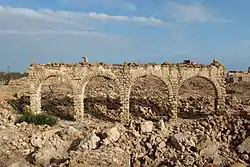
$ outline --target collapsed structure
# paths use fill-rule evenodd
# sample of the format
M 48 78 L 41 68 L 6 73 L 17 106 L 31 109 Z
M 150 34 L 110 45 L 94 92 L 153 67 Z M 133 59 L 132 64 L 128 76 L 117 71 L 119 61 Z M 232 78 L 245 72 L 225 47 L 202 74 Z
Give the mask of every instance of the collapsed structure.
M 41 87 L 44 81 L 51 77 L 60 77 L 64 78 L 72 89 L 74 102 L 74 117 L 78 120 L 82 119 L 84 114 L 84 93 L 87 83 L 92 79 L 96 77 L 103 77 L 109 79 L 114 80 L 120 91 L 119 94 L 122 111 L 120 117 L 125 120 L 129 119 L 129 103 L 131 87 L 139 78 L 147 76 L 153 76 L 159 79 L 165 83 L 168 89 L 169 100 L 171 107 L 171 114 L 173 119 L 177 117 L 178 93 L 180 88 L 185 81 L 193 77 L 202 77 L 209 81 L 213 86 L 216 92 L 216 96 L 215 111 L 223 111 L 225 104 L 225 98 L 226 90 L 225 81 L 226 73 L 225 68 L 222 64 L 215 60 L 209 65 L 200 64 L 198 63 L 188 62 L 173 64 L 174 63 L 165 62 L 162 64 L 145 64 L 124 62 L 124 64 L 105 64 L 101 62 L 97 63 L 89 63 L 87 57 L 83 57 L 83 61 L 79 63 L 60 63 L 38 64 L 33 63 L 28 70 L 30 86 L 30 96 L 31 110 L 36 113 L 41 113 Z
M 250 82 L 250 68 L 249 66 L 248 70 L 244 71 L 229 71 L 227 78 L 227 81 L 230 82 L 234 83 L 243 82 Z

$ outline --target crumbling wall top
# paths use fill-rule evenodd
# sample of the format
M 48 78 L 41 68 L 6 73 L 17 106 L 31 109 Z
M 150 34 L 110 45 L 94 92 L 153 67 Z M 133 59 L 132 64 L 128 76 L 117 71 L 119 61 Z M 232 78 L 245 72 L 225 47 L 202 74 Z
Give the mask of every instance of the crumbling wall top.
M 208 68 L 213 66 L 218 67 L 225 67 L 219 61 L 213 60 L 214 61 L 210 64 L 202 64 L 189 61 L 185 60 L 185 61 L 181 63 L 177 63 L 165 62 L 161 64 L 153 63 L 145 63 L 147 64 L 136 62 L 124 62 L 124 64 L 106 64 L 103 62 L 89 63 L 87 57 L 83 57 L 83 61 L 78 63 L 60 63 L 52 62 L 45 64 L 41 64 L 33 63 L 30 65 L 30 69 L 43 68 L 48 69 L 46 68 L 65 67 L 97 67 L 102 66 L 105 68 L 116 68 L 135 67 L 133 68 L 139 67 L 158 66 L 165 66 L 178 67 L 197 68 Z

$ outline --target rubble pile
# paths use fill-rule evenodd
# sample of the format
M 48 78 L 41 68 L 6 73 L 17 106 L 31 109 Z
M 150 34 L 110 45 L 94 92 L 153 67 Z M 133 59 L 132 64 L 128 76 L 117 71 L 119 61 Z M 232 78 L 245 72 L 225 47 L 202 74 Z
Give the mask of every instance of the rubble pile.
M 139 78 L 134 84 L 131 89 L 130 100 L 130 110 L 131 116 L 135 119 L 139 119 L 141 118 L 149 120 L 158 120 L 162 119 L 169 120 L 171 112 L 170 111 L 170 106 L 168 96 L 168 89 L 165 83 L 162 81 L 154 77 L 146 77 L 142 78 Z
M 87 119 L 77 123 L 61 120 L 54 127 L 46 126 L 36 126 L 31 124 L 23 123 L 14 124 L 15 119 L 10 118 L 13 114 L 10 110 L 1 109 L 0 144 L 0 160 L 6 164 L 6 166 L 16 164 L 23 166 L 54 166 L 69 167 L 90 165 L 97 166 L 114 166 L 131 167 L 147 166 L 158 167 L 169 166 L 184 167 L 195 166 L 200 167 L 212 165 L 216 166 L 228 166 L 237 163 L 246 164 L 250 164 L 250 136 L 250 120 L 242 116 L 242 114 L 229 113 L 219 116 L 214 115 L 193 119 L 184 119 L 180 118 L 175 122 L 170 122 L 163 120 L 156 121 L 144 120 L 132 120 L 127 124 L 108 122 L 104 122 L 97 119 Z
M 107 84 L 102 86 L 90 83 L 91 86 L 87 87 L 85 94 L 85 107 L 89 107 L 83 120 L 76 122 L 63 119 L 59 119 L 57 124 L 52 127 L 45 125 L 35 125 L 24 123 L 14 123 L 20 115 L 6 102 L 0 102 L 0 166 L 7 167 L 80 167 L 156 167 L 245 167 L 250 164 L 250 106 L 236 97 L 228 96 L 226 100 L 227 107 L 223 115 L 216 115 L 214 109 L 214 98 L 211 93 L 209 96 L 198 96 L 186 97 L 185 92 L 182 94 L 179 105 L 179 111 L 177 120 L 168 120 L 168 103 L 166 89 L 160 82 L 151 89 L 139 86 L 151 81 L 140 81 L 131 89 L 131 119 L 127 122 L 119 122 L 117 114 L 120 108 L 118 94 L 114 91 L 116 87 L 111 84 Z M 71 110 L 64 105 L 72 102 L 69 95 L 62 95 L 51 98 L 47 97 L 43 100 L 49 100 L 54 103 L 43 102 L 52 112 L 66 111 L 70 113 Z M 61 100 L 68 97 L 65 101 Z
M 192 97 L 184 98 L 180 99 L 178 107 L 179 114 L 178 112 L 179 117 L 186 118 L 197 118 L 206 116 L 212 114 L 214 111 L 215 105 L 215 98 L 210 96 L 204 96 L 200 97 L 198 96 L 194 96 Z

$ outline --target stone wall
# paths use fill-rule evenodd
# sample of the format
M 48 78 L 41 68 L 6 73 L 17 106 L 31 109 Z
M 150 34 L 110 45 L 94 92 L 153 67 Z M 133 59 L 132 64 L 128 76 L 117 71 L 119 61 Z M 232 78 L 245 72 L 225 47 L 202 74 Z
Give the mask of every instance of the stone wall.
M 84 94 L 87 83 L 92 79 L 96 77 L 102 77 L 110 79 L 115 82 L 118 89 L 122 107 L 121 106 L 122 111 L 120 115 L 121 119 L 129 120 L 129 103 L 131 88 L 138 79 L 145 76 L 152 76 L 163 81 L 167 88 L 168 98 L 171 108 L 172 117 L 176 119 L 177 115 L 178 94 L 181 86 L 186 80 L 196 76 L 201 77 L 211 82 L 216 91 L 216 110 L 221 112 L 224 108 L 225 102 L 224 98 L 226 93 L 225 88 L 225 80 L 226 74 L 224 66 L 215 60 L 209 65 L 194 63 L 181 63 L 173 64 L 165 61 L 163 64 L 150 64 L 130 63 L 126 62 L 122 64 L 89 63 L 85 61 L 76 64 L 62 63 L 36 64 L 32 64 L 28 70 L 30 86 L 31 106 L 32 111 L 39 113 L 41 112 L 41 87 L 44 81 L 50 77 L 59 76 L 64 78 L 72 89 L 73 90 L 74 106 L 74 115 L 76 119 L 82 119 L 84 114 Z
M 250 82 L 250 68 L 249 66 L 248 71 L 230 71 L 228 75 L 227 80 L 229 82 L 237 83 L 242 82 Z

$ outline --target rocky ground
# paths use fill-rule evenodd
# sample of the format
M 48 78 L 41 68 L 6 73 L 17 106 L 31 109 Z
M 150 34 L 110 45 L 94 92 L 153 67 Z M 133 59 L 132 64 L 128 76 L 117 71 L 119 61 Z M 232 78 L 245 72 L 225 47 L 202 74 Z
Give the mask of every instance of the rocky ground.
M 184 84 L 180 92 L 181 100 L 179 106 L 178 120 L 169 122 L 167 94 L 161 92 L 167 92 L 165 85 L 159 81 L 145 78 L 139 81 L 133 86 L 131 94 L 132 107 L 131 112 L 131 121 L 127 123 L 122 123 L 116 120 L 116 111 L 119 111 L 119 105 L 116 104 L 117 92 L 112 88 L 115 88 L 114 83 L 104 80 L 102 82 L 92 81 L 87 85 L 85 94 L 89 109 L 85 116 L 85 119 L 80 122 L 75 122 L 61 118 L 55 126 L 35 125 L 24 123 L 15 123 L 15 120 L 21 115 L 11 107 L 7 102 L 2 100 L 0 104 L 0 167 L 27 167 L 39 166 L 48 167 L 100 167 L 111 166 L 115 167 L 119 166 L 124 167 L 199 167 L 228 167 L 244 167 L 250 164 L 250 104 L 244 95 L 244 100 L 233 94 L 228 94 L 227 101 L 227 107 L 225 115 L 215 115 L 213 111 L 214 105 L 214 92 L 208 83 L 200 80 L 197 86 L 197 79 Z M 65 104 L 70 104 L 70 100 L 66 103 L 56 103 L 60 110 L 52 110 L 57 111 L 66 110 Z M 52 103 L 44 97 L 43 105 L 48 111 Z M 61 98 L 56 97 L 50 100 L 56 102 Z M 71 97 L 69 92 L 65 97 Z M 99 98 L 102 96 L 106 98 Z

